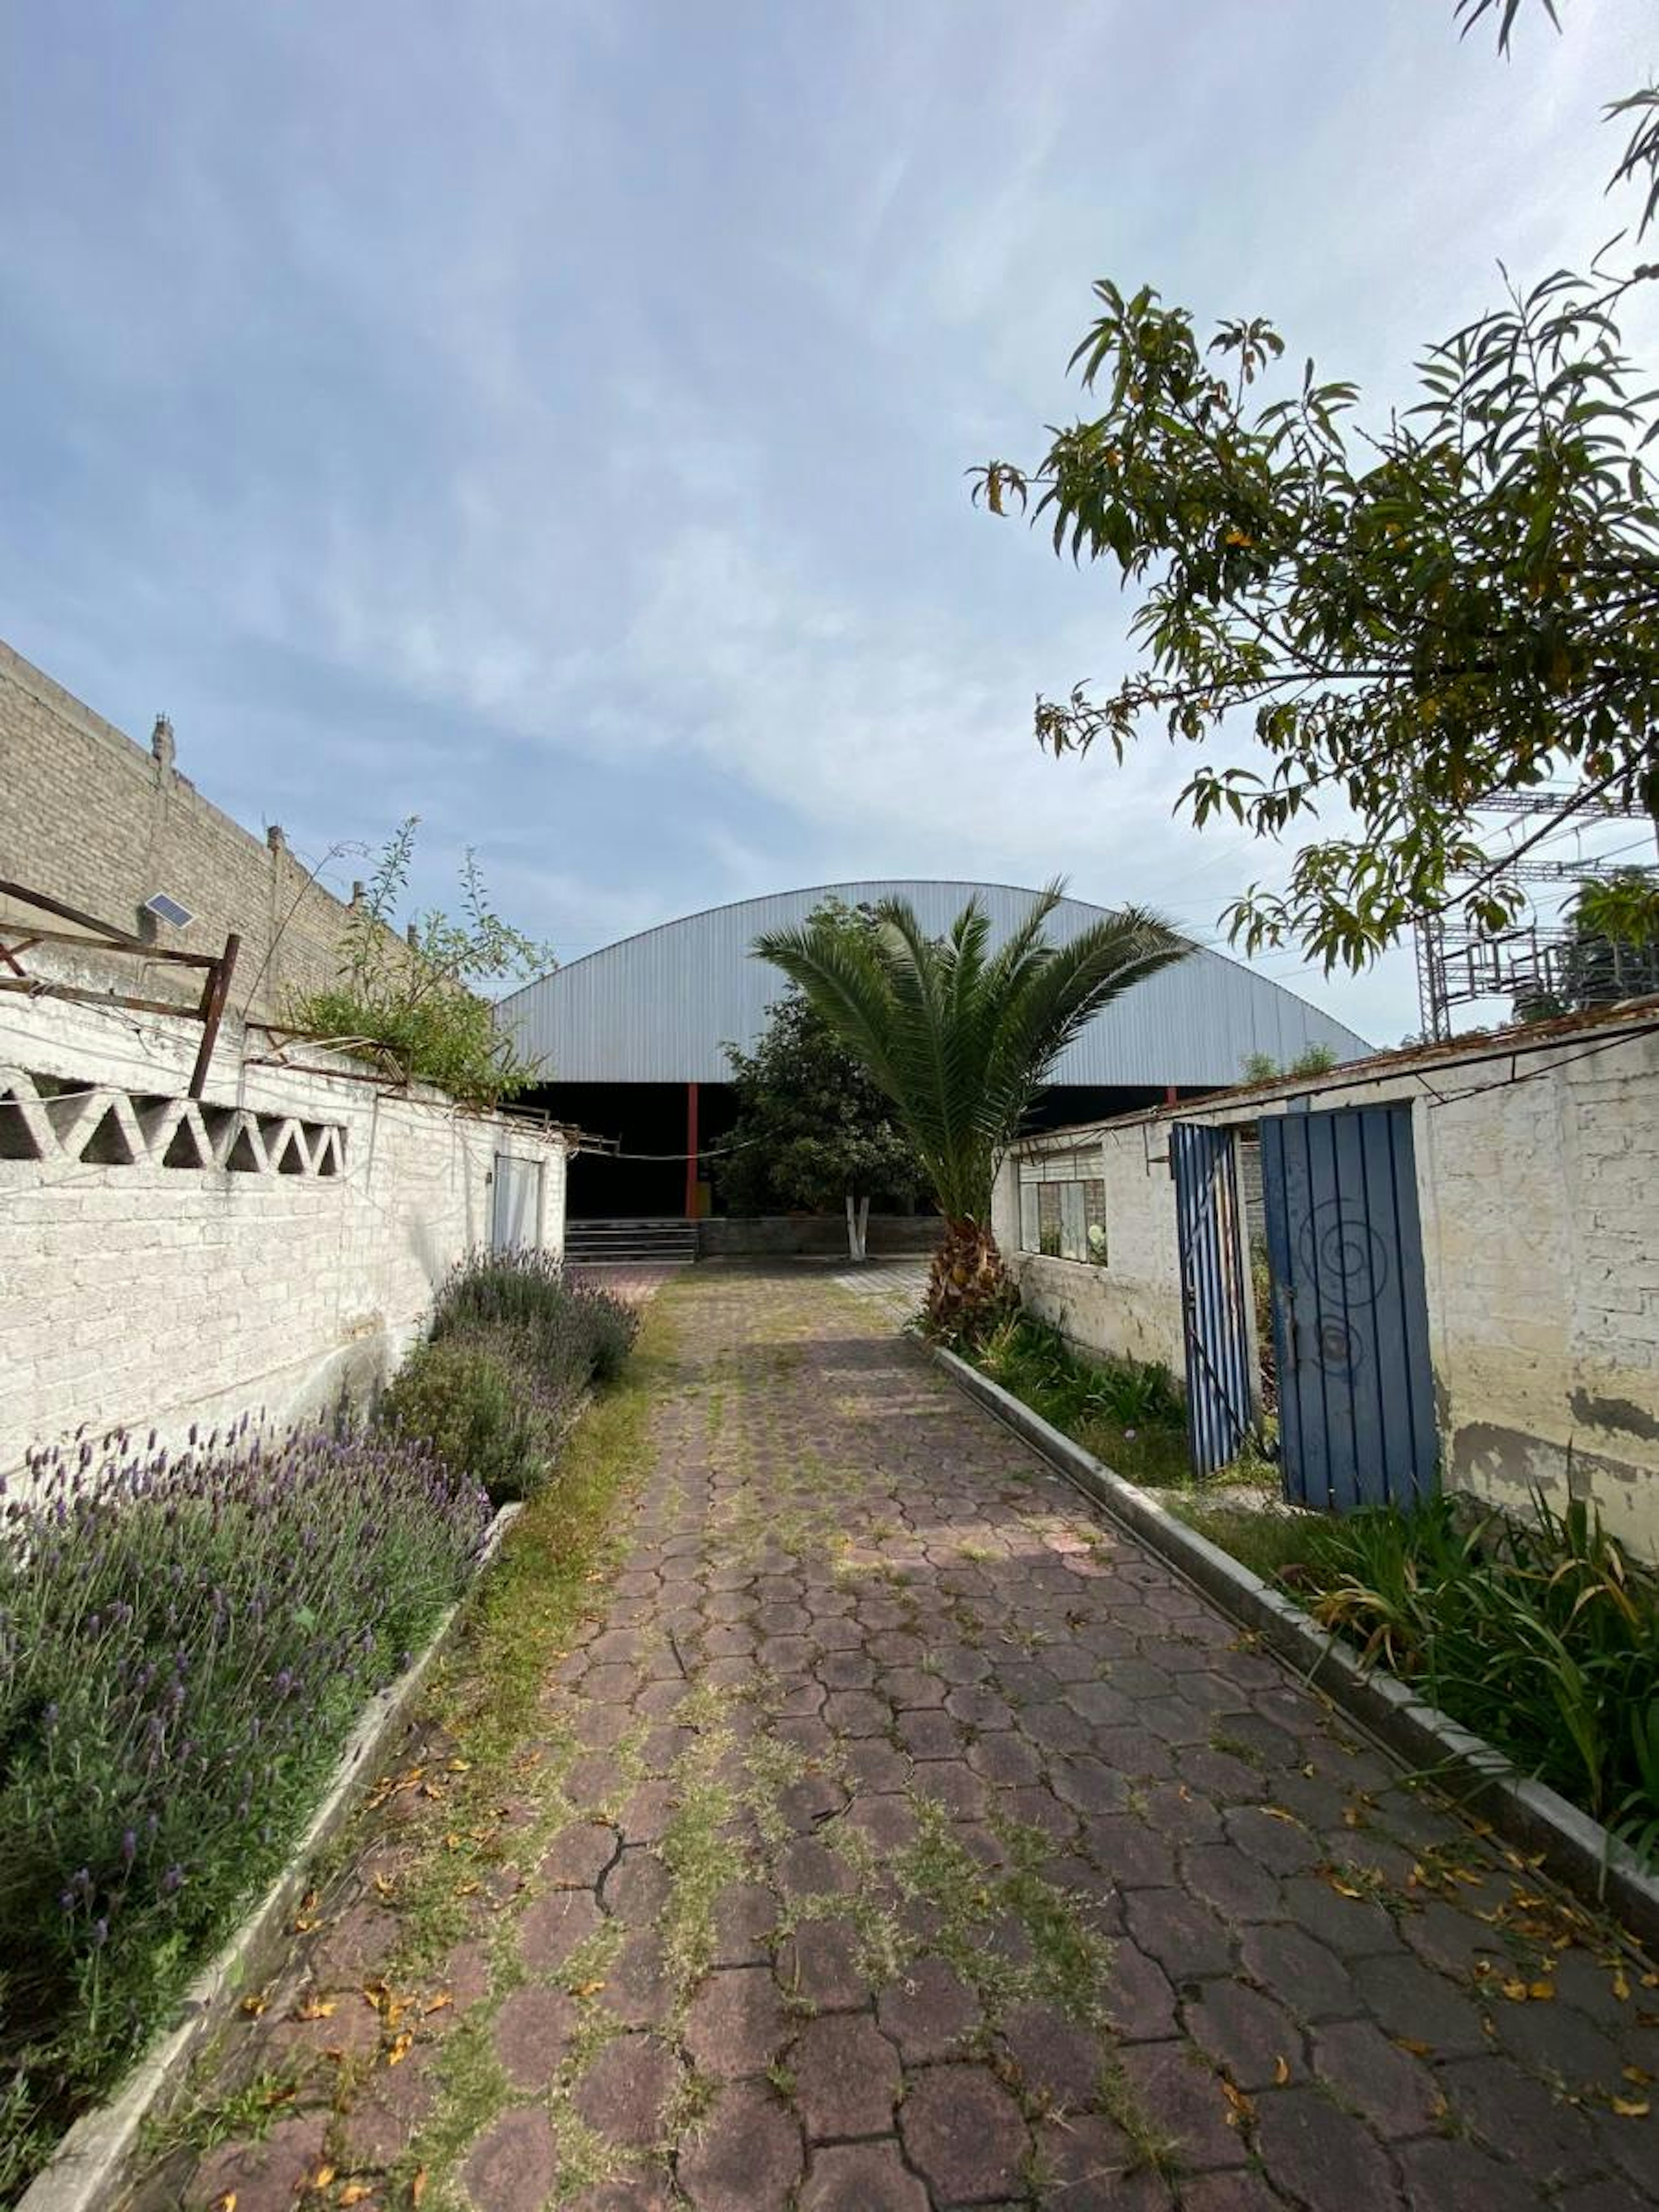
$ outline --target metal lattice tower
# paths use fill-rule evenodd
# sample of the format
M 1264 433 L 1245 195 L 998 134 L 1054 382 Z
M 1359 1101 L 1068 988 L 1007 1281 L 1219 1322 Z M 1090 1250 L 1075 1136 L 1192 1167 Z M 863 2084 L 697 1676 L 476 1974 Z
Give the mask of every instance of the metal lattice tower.
M 1499 932 L 1486 932 L 1470 923 L 1438 915 L 1422 917 L 1414 927 L 1421 1031 L 1425 1042 L 1449 1038 L 1451 1008 L 1493 996 L 1548 1005 L 1567 995 L 1567 952 L 1580 941 L 1571 923 L 1562 921 L 1521 922 Z M 1604 797 L 1580 801 L 1569 791 L 1543 787 L 1534 791 L 1492 793 L 1480 802 L 1479 812 L 1515 817 L 1528 824 L 1527 838 L 1534 845 L 1548 841 L 1552 819 L 1559 816 L 1563 831 L 1591 821 L 1650 822 L 1646 810 Z M 1534 848 L 1503 872 L 1515 880 L 1560 884 L 1628 872 L 1636 863 L 1605 858 L 1561 860 L 1536 857 Z M 1659 988 L 1659 954 L 1650 948 L 1633 949 L 1606 946 L 1610 995 L 1633 995 Z M 1450 878 L 1450 886 L 1475 880 L 1468 874 Z M 1659 878 L 1659 868 L 1643 871 Z

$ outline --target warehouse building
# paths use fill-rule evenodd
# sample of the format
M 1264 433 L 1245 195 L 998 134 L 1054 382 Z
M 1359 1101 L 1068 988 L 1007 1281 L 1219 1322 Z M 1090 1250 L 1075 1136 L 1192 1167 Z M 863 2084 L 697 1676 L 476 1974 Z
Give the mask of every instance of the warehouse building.
M 586 956 L 507 996 L 497 1012 L 520 1048 L 543 1060 L 550 1079 L 532 1098 L 607 1145 L 572 1162 L 568 1201 L 573 1220 L 700 1220 L 718 1209 L 717 1155 L 736 1115 L 726 1043 L 751 1047 L 785 986 L 780 975 L 750 951 L 758 934 L 802 922 L 830 897 L 852 906 L 896 897 L 908 901 L 928 931 L 943 934 L 971 896 L 980 897 L 999 941 L 1018 924 L 1038 894 L 1023 887 L 944 880 L 877 880 L 808 887 L 738 902 L 667 922 Z M 1062 1126 L 1215 1091 L 1237 1082 L 1247 1056 L 1263 1052 L 1282 1065 L 1317 1045 L 1344 1061 L 1370 1049 L 1363 1038 L 1286 989 L 1236 961 L 1200 947 L 1187 960 L 1141 982 L 1103 1011 L 1064 1054 L 1037 1113 L 1037 1126 Z M 1101 908 L 1067 897 L 1051 917 L 1050 932 L 1063 939 L 1099 920 Z

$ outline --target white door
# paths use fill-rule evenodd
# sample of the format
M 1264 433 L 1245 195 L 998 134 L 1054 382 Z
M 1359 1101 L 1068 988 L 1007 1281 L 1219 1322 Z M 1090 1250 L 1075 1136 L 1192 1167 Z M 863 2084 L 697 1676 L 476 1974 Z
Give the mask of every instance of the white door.
M 495 1163 L 492 1248 L 497 1251 L 535 1247 L 539 1243 L 543 1163 L 497 1153 Z

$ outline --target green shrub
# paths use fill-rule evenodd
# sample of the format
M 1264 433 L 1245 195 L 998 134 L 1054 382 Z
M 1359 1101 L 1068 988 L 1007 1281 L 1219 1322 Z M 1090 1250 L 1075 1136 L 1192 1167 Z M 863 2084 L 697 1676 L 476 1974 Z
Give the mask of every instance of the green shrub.
M 1168 1370 L 1157 1364 L 1086 1358 L 1075 1351 L 1056 1329 L 1021 1313 L 993 1333 L 977 1363 L 997 1382 L 1129 1480 L 1158 1487 L 1191 1482 L 1182 1396 Z
M 1385 1510 L 1360 1512 L 1335 1525 L 1322 1565 L 1323 1588 L 1310 1601 L 1315 1617 L 1420 1686 L 1435 1705 L 1506 1750 L 1521 1767 L 1590 1810 L 1638 1833 L 1659 1820 L 1659 1578 L 1633 1565 L 1583 1501 L 1557 1512 L 1540 1496 L 1525 1522 L 1441 1495 L 1408 1516 Z
M 532 1496 L 544 1483 L 557 1437 L 562 1406 L 574 1401 L 575 1390 L 540 1384 L 536 1346 L 526 1330 L 504 1326 L 485 1330 L 474 1325 L 422 1343 L 409 1356 L 381 1398 L 380 1419 L 396 1435 L 421 1441 L 449 1466 L 480 1483 L 495 1505 Z

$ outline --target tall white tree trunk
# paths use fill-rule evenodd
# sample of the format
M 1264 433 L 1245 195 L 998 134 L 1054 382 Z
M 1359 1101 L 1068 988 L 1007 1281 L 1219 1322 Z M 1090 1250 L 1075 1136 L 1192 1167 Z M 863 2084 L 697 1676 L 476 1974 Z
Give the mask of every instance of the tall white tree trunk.
M 861 1262 L 866 1259 L 869 1200 L 867 1196 L 858 1201 L 849 1191 L 845 1199 L 849 1255 L 854 1262 Z

